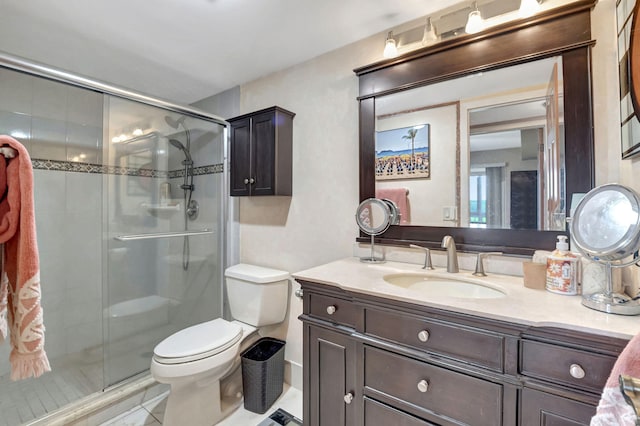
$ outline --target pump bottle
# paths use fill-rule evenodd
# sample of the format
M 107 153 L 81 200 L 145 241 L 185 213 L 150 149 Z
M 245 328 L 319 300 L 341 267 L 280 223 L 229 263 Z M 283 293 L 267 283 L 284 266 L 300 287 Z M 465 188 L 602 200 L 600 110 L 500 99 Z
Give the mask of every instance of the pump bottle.
M 569 251 L 567 237 L 559 234 L 556 248 L 547 259 L 546 282 L 546 290 L 554 293 L 568 295 L 574 295 L 578 294 L 578 257 Z

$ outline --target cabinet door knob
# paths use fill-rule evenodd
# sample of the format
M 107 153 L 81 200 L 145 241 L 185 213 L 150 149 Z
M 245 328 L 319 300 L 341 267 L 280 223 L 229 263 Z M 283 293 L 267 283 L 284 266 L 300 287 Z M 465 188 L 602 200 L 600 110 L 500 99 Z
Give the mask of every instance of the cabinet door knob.
M 573 378 L 580 379 L 584 378 L 585 376 L 585 372 L 583 368 L 578 364 L 572 364 L 570 367 L 570 374 Z
M 354 395 L 350 392 L 343 397 L 344 401 L 346 404 L 350 404 L 353 400 Z
M 245 177 L 244 182 L 245 185 L 249 183 L 249 179 L 247 177 L 246 179 Z
M 255 179 L 253 177 L 249 179 L 249 183 L 251 184 L 255 183 Z
M 423 393 L 426 393 L 429 387 L 429 383 L 425 380 L 424 379 L 420 381 L 419 381 L 417 385 L 418 390 Z
M 326 309 L 327 314 L 332 315 L 336 312 L 337 309 L 336 306 L 332 305 L 329 305 Z
M 429 332 L 427 330 L 423 330 L 418 333 L 418 339 L 422 342 L 427 342 L 430 336 Z

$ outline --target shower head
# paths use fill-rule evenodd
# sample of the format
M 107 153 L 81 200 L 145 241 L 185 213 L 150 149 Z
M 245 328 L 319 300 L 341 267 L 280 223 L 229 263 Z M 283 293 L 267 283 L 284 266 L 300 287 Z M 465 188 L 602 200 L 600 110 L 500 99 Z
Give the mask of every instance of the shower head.
M 186 158 L 186 161 L 193 163 L 191 156 L 187 148 L 179 141 L 175 139 L 169 139 L 169 143 L 183 152 Z
M 184 125 L 183 121 L 187 118 L 184 115 L 179 118 L 175 119 L 170 116 L 165 116 L 165 120 L 168 125 L 175 129 L 178 129 L 179 125 L 182 124 Z

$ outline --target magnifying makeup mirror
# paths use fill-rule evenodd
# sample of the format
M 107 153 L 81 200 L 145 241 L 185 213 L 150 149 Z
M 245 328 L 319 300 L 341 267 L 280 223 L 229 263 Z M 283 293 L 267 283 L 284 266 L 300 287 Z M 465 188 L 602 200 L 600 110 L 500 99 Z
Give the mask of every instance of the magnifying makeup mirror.
M 640 315 L 640 301 L 623 294 L 613 292 L 612 283 L 612 269 L 640 263 L 637 251 L 640 246 L 640 197 L 633 189 L 617 184 L 606 184 L 598 187 L 587 193 L 578 205 L 571 220 L 571 233 L 576 247 L 584 256 L 605 265 L 605 285 L 604 292 L 583 295 L 583 305 L 595 310 L 622 315 Z
M 395 225 L 399 224 L 400 216 L 396 205 L 393 201 L 385 199 L 370 198 L 361 202 L 356 211 L 356 221 L 359 227 L 362 231 L 371 237 L 371 249 L 370 256 L 359 259 L 367 263 L 381 263 L 385 262 L 384 258 L 375 257 L 374 252 L 374 237 L 383 233 L 388 229 L 390 225 Z

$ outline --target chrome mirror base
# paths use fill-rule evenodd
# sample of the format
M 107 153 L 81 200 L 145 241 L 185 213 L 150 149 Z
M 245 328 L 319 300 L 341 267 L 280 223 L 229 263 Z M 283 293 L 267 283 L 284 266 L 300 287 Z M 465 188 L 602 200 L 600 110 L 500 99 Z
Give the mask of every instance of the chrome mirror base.
M 635 300 L 624 294 L 616 293 L 612 293 L 608 294 L 604 293 L 597 293 L 582 296 L 582 304 L 587 307 L 598 311 L 615 314 L 632 316 L 633 315 L 640 315 L 640 300 Z

